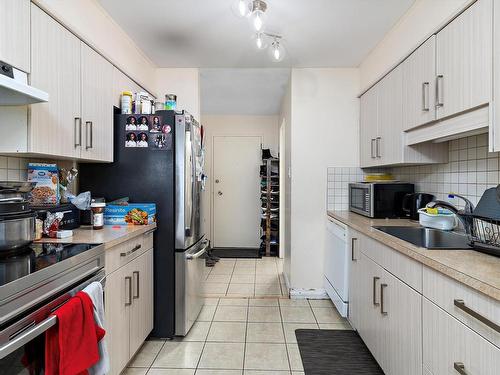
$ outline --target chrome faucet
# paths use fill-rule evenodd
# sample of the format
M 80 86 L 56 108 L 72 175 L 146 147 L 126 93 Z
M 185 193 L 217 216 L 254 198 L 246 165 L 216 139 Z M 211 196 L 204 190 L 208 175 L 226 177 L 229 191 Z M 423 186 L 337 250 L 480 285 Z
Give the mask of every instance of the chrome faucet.
M 430 202 L 425 206 L 429 208 L 434 208 L 438 207 L 445 208 L 456 214 L 458 218 L 462 224 L 465 230 L 468 234 L 472 233 L 473 227 L 473 221 L 471 215 L 474 210 L 474 204 L 470 200 L 465 197 L 461 195 L 455 194 L 449 194 L 448 197 L 451 198 L 459 198 L 465 201 L 465 205 L 463 210 L 460 210 L 455 206 L 450 203 L 445 201 L 437 200 Z

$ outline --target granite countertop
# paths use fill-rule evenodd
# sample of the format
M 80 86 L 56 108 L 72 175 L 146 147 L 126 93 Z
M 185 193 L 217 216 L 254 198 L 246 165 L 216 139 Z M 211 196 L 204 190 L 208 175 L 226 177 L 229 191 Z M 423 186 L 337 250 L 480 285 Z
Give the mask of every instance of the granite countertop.
M 71 237 L 61 239 L 45 238 L 34 242 L 43 243 L 103 243 L 106 248 L 110 248 L 149 231 L 156 229 L 156 224 L 152 224 L 150 225 L 124 225 L 120 226 L 116 225 L 105 225 L 103 229 L 99 230 L 95 230 L 90 226 L 82 226 L 73 230 L 73 236 Z
M 372 219 L 347 211 L 326 211 L 329 216 L 366 235 L 420 262 L 425 265 L 442 273 L 500 302 L 500 258 L 475 251 L 467 250 L 430 250 L 418 247 L 408 242 L 372 228 L 375 225 L 390 225 L 399 226 L 403 225 L 414 226 L 419 226 L 418 223 L 403 219 Z

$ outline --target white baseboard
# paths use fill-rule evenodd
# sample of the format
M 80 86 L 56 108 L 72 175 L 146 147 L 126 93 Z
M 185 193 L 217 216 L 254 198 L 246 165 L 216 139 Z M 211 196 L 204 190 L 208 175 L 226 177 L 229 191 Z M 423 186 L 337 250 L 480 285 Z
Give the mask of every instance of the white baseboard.
M 325 289 L 321 288 L 312 289 L 294 288 L 289 288 L 289 292 L 291 300 L 292 299 L 329 299 L 329 297 Z

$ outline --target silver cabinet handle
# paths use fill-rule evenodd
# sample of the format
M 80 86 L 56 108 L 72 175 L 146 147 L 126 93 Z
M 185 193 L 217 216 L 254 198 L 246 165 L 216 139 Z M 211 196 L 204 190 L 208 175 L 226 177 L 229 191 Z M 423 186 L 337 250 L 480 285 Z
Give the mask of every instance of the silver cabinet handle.
M 380 277 L 373 277 L 373 304 L 374 306 L 378 306 L 381 304 L 376 301 L 376 285 L 378 280 L 380 280 Z
M 444 105 L 444 99 L 443 90 L 440 86 L 440 83 L 442 83 L 444 79 L 444 76 L 442 75 L 437 75 L 436 80 L 436 107 L 443 107 Z
M 90 121 L 86 121 L 85 124 L 85 137 L 86 135 L 85 149 L 87 150 L 91 148 L 91 146 L 89 146 L 89 130 L 91 122 Z
M 376 140 L 376 157 L 380 158 L 381 156 L 381 147 L 380 145 L 381 141 L 381 137 L 377 137 Z
M 430 110 L 429 105 L 429 89 L 430 83 L 428 82 L 423 82 L 422 85 L 422 111 L 427 112 Z
M 129 276 L 128 275 L 125 279 L 126 288 L 128 289 L 128 299 L 126 303 L 125 301 L 125 306 L 130 306 L 132 303 L 132 278 Z M 127 286 L 128 283 L 128 288 Z
M 374 146 L 375 140 L 376 139 L 371 139 L 371 158 L 375 158 Z
M 140 245 L 137 245 L 132 249 L 126 252 L 119 253 L 121 257 L 125 257 L 135 252 L 141 248 L 143 246 L 139 244 Z
M 380 285 L 380 311 L 382 315 L 388 315 L 387 311 L 384 310 L 384 290 L 388 285 L 384 283 Z
M 500 333 L 500 326 L 477 312 L 468 307 L 463 300 L 459 299 L 455 299 L 454 304 L 455 306 L 474 318 L 478 320 L 482 323 L 491 328 L 497 332 Z
M 463 363 L 459 362 L 454 362 L 454 368 L 459 374 L 464 375 L 471 375 L 467 370 L 466 372 L 465 365 Z
M 357 238 L 353 238 L 355 237 L 351 238 L 351 260 L 353 261 L 357 261 L 357 259 L 355 257 L 355 243 L 357 240 Z
M 81 146 L 82 134 L 82 123 L 81 118 L 77 117 L 75 117 L 74 120 L 74 147 L 76 148 L 80 146 Z M 78 132 L 78 136 L 77 138 L 77 134 Z
M 137 294 L 133 296 L 133 299 L 138 299 L 140 296 L 140 272 L 138 271 L 134 271 L 133 273 L 133 277 L 136 277 L 136 286 Z

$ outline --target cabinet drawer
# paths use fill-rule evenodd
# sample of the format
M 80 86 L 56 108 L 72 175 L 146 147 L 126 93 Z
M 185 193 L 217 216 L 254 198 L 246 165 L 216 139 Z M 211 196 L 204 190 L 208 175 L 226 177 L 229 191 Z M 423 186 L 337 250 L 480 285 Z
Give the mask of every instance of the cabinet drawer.
M 427 267 L 424 267 L 423 276 L 423 294 L 427 298 L 472 329 L 500 348 L 500 332 L 491 327 L 488 321 L 496 325 L 498 330 L 500 323 L 500 302 L 482 294 L 442 274 Z M 481 322 L 483 318 L 487 321 Z
M 363 235 L 359 244 L 361 251 L 368 257 L 373 260 L 395 276 L 417 291 L 422 293 L 422 264 L 377 241 Z
M 433 375 L 456 375 L 461 373 L 457 370 L 463 366 L 464 374 L 479 375 L 497 375 L 500 367 L 500 349 L 489 342 L 430 301 L 424 298 L 423 305 L 423 362 L 429 373 Z
M 105 267 L 107 275 L 108 274 L 114 271 L 123 266 L 143 253 L 148 249 L 144 244 L 144 239 L 142 235 L 140 235 L 129 240 L 111 248 L 106 250 Z

